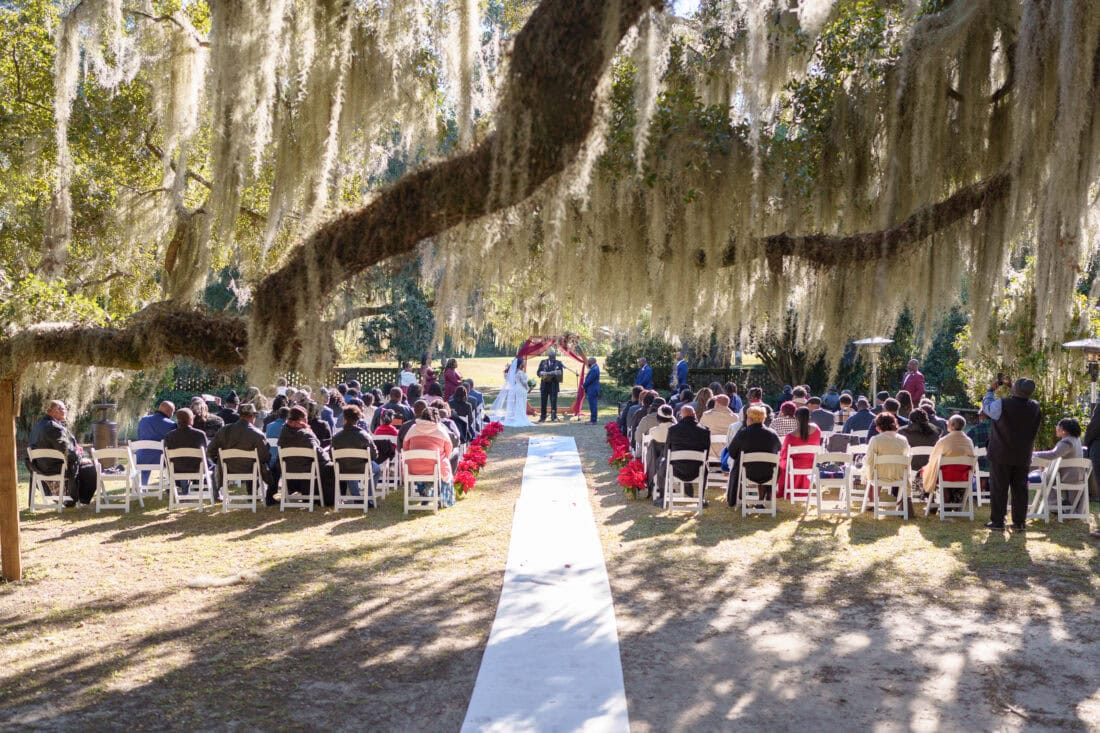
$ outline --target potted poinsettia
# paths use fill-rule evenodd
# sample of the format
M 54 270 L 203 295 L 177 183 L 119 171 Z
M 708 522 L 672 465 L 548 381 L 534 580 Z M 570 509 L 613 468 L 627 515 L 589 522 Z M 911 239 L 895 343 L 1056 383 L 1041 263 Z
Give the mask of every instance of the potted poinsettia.
M 644 492 L 646 489 L 646 480 L 644 468 L 642 461 L 635 459 L 626 464 L 619 472 L 618 477 L 618 483 L 632 499 L 637 498 L 639 492 Z

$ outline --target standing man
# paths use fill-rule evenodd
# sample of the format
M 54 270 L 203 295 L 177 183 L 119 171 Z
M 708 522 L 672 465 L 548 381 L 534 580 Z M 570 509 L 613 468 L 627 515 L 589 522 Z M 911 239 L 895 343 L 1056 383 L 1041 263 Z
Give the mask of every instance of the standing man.
M 590 424 L 597 424 L 598 420 L 598 400 L 600 393 L 600 370 L 595 357 L 589 357 L 587 361 L 588 369 L 582 386 L 587 399 L 591 415 L 590 420 Z
M 1011 397 L 996 398 L 994 391 L 998 385 L 992 383 L 982 402 L 982 411 L 991 419 L 991 431 L 988 449 L 990 468 L 991 521 L 985 525 L 992 530 L 1004 530 L 1008 498 L 1011 492 L 1013 530 L 1024 531 L 1026 527 L 1028 500 L 1027 480 L 1034 442 L 1040 426 L 1041 412 L 1038 403 L 1031 399 L 1035 389 L 1035 382 L 1028 378 L 1020 378 L 1013 384 Z
M 647 390 L 653 390 L 653 372 L 645 357 L 640 357 L 638 360 L 639 369 L 635 381 L 635 386 L 640 386 Z
M 555 423 L 558 419 L 557 410 L 557 399 L 563 375 L 563 365 L 557 359 L 556 349 L 551 348 L 548 352 L 548 358 L 541 361 L 538 367 L 537 374 L 540 380 L 541 416 L 538 423 L 545 422 L 548 400 L 551 407 L 551 421 Z
M 672 379 L 670 381 L 670 386 L 674 392 L 679 392 L 688 386 L 688 375 L 689 369 L 684 352 L 680 351 L 677 355 L 677 361 Z
M 925 380 L 924 376 L 918 369 L 919 365 L 917 359 L 912 359 L 908 362 L 907 371 L 903 377 L 900 388 L 910 393 L 914 405 L 919 405 L 921 399 L 925 393 Z

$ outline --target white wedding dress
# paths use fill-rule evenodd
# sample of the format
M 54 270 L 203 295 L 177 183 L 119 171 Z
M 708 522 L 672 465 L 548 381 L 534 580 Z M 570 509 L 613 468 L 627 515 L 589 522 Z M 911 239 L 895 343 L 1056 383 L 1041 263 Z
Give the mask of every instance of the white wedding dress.
M 490 409 L 490 415 L 493 419 L 501 421 L 505 426 L 514 427 L 524 427 L 533 425 L 527 416 L 528 379 L 525 372 L 519 369 L 514 360 L 506 374 L 505 383 Z

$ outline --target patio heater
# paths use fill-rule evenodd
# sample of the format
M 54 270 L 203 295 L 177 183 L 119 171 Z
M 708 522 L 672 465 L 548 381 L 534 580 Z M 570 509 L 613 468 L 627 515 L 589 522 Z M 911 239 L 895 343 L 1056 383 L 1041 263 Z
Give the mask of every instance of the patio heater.
M 1100 376 L 1100 338 L 1090 338 L 1063 343 L 1065 349 L 1084 352 L 1090 381 L 1089 411 L 1090 415 L 1097 403 L 1097 383 Z
M 872 372 L 870 400 L 872 408 L 874 407 L 874 401 L 877 394 L 878 361 L 882 348 L 887 345 L 894 343 L 892 339 L 881 337 L 872 337 L 859 340 L 852 342 L 858 347 L 865 347 L 870 355 L 872 364 Z

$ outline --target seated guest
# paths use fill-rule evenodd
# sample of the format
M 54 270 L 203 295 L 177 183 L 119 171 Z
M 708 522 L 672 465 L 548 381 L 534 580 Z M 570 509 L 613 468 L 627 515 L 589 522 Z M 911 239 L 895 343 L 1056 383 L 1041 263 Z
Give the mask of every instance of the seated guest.
M 796 428 L 784 436 L 780 454 L 779 491 L 778 498 L 784 498 L 784 488 L 786 484 L 786 472 L 789 449 L 794 447 L 817 446 L 821 445 L 821 429 L 810 421 L 811 413 L 809 407 L 803 406 L 795 409 Z M 794 469 L 802 470 L 812 468 L 814 461 L 814 455 L 806 453 L 791 456 Z M 806 475 L 795 475 L 793 479 L 793 488 L 802 491 L 807 491 L 810 487 L 810 477 Z
M 817 426 L 822 433 L 834 431 L 836 417 L 834 413 L 823 407 L 822 399 L 818 397 L 814 396 L 807 399 L 807 406 L 810 411 L 810 421 Z
M 797 407 L 805 406 L 807 403 L 809 395 L 808 391 L 803 386 L 797 386 L 792 391 L 792 397 L 790 401 Z
M 632 387 L 630 398 L 622 407 L 619 413 L 617 422 L 621 432 L 626 436 L 627 428 L 627 419 L 630 408 L 640 402 L 643 391 L 642 387 L 636 385 Z
M 334 503 L 334 473 L 332 463 L 316 435 L 310 429 L 306 409 L 299 405 L 290 408 L 286 422 L 283 426 L 278 439 L 279 449 L 296 448 L 305 448 L 312 449 L 316 456 L 316 463 L 321 485 L 322 505 L 331 507 Z M 311 469 L 309 458 L 289 458 L 284 461 L 288 473 L 305 473 Z M 288 492 L 293 493 L 309 494 L 310 489 L 308 480 L 291 480 L 286 482 Z
M 638 424 L 644 416 L 648 414 L 655 399 L 659 396 L 657 392 L 651 390 L 643 392 L 639 406 L 632 407 L 632 411 L 627 418 L 627 438 L 633 441 Z
M 82 447 L 72 432 L 66 427 L 67 408 L 63 401 L 55 400 L 48 403 L 46 412 L 35 424 L 29 436 L 28 447 L 32 449 L 46 449 L 58 451 L 65 455 L 65 486 L 55 489 L 66 497 L 62 500 L 65 506 L 73 506 L 78 501 L 82 504 L 88 505 L 94 497 L 98 484 L 96 469 L 91 459 L 84 456 Z M 40 458 L 27 465 L 45 476 L 60 473 L 62 461 L 58 459 Z
M 414 415 L 414 419 L 403 423 L 397 429 L 397 444 L 403 444 L 405 437 L 417 420 L 420 420 L 423 416 L 425 411 L 429 410 L 429 405 L 426 400 L 421 399 L 412 404 L 412 408 Z
M 730 409 L 730 397 L 724 393 L 715 396 L 713 409 L 706 411 L 700 419 L 699 424 L 709 429 L 712 435 L 727 435 L 731 428 L 739 424 L 740 420 L 736 413 Z M 722 450 L 720 445 L 712 443 L 710 450 L 711 457 L 716 459 L 720 457 Z
M 640 457 L 642 454 L 642 447 L 644 438 L 649 431 L 658 424 L 659 420 L 658 413 L 660 407 L 666 404 L 663 398 L 657 396 L 652 402 L 647 413 L 638 423 L 634 432 L 634 439 L 633 443 L 634 447 L 633 454 Z
M 176 429 L 176 424 L 171 418 L 175 411 L 174 403 L 164 399 L 160 403 L 155 411 L 139 420 L 137 428 L 137 440 L 161 443 L 167 434 Z M 138 464 L 155 464 L 159 462 L 162 454 L 161 450 L 144 449 L 136 451 L 135 460 Z M 147 484 L 150 472 L 142 470 L 140 479 L 143 486 Z
M 792 387 L 789 385 L 784 385 L 782 393 L 776 401 L 775 406 L 777 412 L 784 402 L 793 401 L 794 396 Z
M 903 427 L 909 423 L 909 420 L 898 415 L 898 411 L 900 408 L 898 401 L 892 398 L 887 398 L 884 402 L 881 414 L 889 414 L 893 415 L 898 426 Z M 877 422 L 872 424 L 868 430 L 867 436 L 868 440 L 878 433 Z
M 940 435 L 937 427 L 930 422 L 926 413 L 921 409 L 911 411 L 909 424 L 901 427 L 897 433 L 905 439 L 911 448 L 920 447 L 934 447 L 939 440 Z M 913 455 L 911 459 L 911 467 L 918 473 L 914 480 L 921 480 L 920 473 L 928 463 L 928 457 L 920 455 Z M 923 488 L 923 484 L 919 483 L 913 487 L 919 490 Z
M 399 427 L 404 421 L 415 419 L 412 411 L 403 401 L 403 394 L 399 388 L 393 387 L 389 393 L 389 401 L 380 407 L 389 410 L 392 414 L 392 421 L 395 426 Z M 377 412 L 371 426 L 373 432 L 378 426 L 378 417 Z
M 206 432 L 193 427 L 194 415 L 189 408 L 180 408 L 175 414 L 177 427 L 163 438 L 163 443 L 166 451 L 183 448 L 194 449 L 207 449 L 209 441 Z M 200 458 L 178 458 L 172 461 L 172 467 L 175 472 L 182 473 L 198 473 L 202 470 Z M 177 481 L 181 493 L 187 493 L 189 489 L 189 481 Z M 208 456 L 206 471 L 212 471 L 213 465 Z M 215 486 L 212 492 L 212 496 L 217 497 L 219 492 Z
M 413 385 L 410 385 L 405 394 L 405 398 L 403 399 L 403 403 L 410 406 L 418 400 L 422 398 L 422 389 L 418 383 Z
M 700 451 L 708 454 L 711 445 L 709 429 L 698 424 L 694 408 L 690 405 L 685 405 L 680 409 L 680 421 L 669 428 L 666 443 L 666 456 L 678 451 Z M 699 473 L 700 466 L 697 461 L 670 460 L 670 468 L 675 478 L 684 481 L 694 480 Z M 684 488 L 685 495 L 694 497 L 694 483 L 687 483 Z M 698 487 L 700 491 L 705 490 L 705 460 L 703 485 Z M 663 494 L 663 486 L 658 488 Z
M 289 407 L 289 401 L 285 394 L 277 396 L 273 401 L 270 412 L 262 418 L 257 417 L 260 421 L 264 429 L 279 417 L 279 411 L 285 407 Z
M 463 380 L 463 385 L 467 391 L 469 401 L 474 408 L 477 431 L 480 431 L 484 425 L 484 395 L 480 392 L 476 390 L 473 380 L 468 378 Z
M 782 447 L 781 441 L 777 434 L 764 424 L 767 416 L 765 405 L 750 405 L 746 412 L 746 425 L 735 433 L 727 448 L 732 463 L 727 493 L 727 502 L 730 507 L 736 506 L 739 487 L 740 455 L 757 452 L 779 454 Z M 745 474 L 750 481 L 762 483 L 773 476 L 773 466 L 769 464 L 755 463 L 746 463 Z M 771 495 L 768 487 L 762 498 L 768 499 Z
M 449 406 L 441 399 L 435 399 L 429 403 L 429 408 L 436 412 L 439 426 L 449 433 L 453 447 L 460 445 L 460 434 L 458 426 L 451 416 Z M 457 467 L 457 455 L 454 465 Z
M 843 426 L 843 432 L 847 434 L 858 434 L 865 435 L 874 422 L 875 414 L 871 411 L 869 403 L 866 398 L 861 396 L 856 401 L 855 406 L 855 410 L 845 422 Z
M 947 433 L 937 441 L 925 467 L 923 473 L 923 487 L 926 495 L 933 495 L 939 478 L 939 465 L 941 458 L 955 458 L 975 455 L 974 445 L 964 432 L 966 421 L 961 415 L 954 415 L 947 422 Z M 951 482 L 969 480 L 969 470 L 963 466 L 945 466 L 943 470 L 944 480 Z M 958 503 L 962 498 L 963 489 L 952 489 L 945 500 L 951 503 Z
M 359 425 L 363 415 L 357 406 L 350 406 L 345 408 L 342 415 L 343 421 L 342 427 L 332 437 L 331 446 L 333 451 L 343 449 L 355 449 L 367 451 L 370 457 L 371 469 L 375 486 L 381 481 L 381 470 L 378 462 L 379 452 L 370 434 Z M 366 467 L 366 461 L 361 459 L 342 458 L 334 460 L 340 465 L 341 471 L 351 474 L 362 475 Z M 360 496 L 360 481 L 349 481 L 346 488 L 352 496 Z M 335 485 L 335 490 L 343 493 L 344 487 Z
M 673 395 L 670 404 L 673 410 L 674 414 L 679 414 L 680 409 L 685 405 L 689 405 L 693 403 L 695 396 L 693 391 L 690 388 L 686 387 L 677 395 L 679 396 Z
M 793 402 L 788 401 L 783 403 L 780 407 L 779 415 L 773 419 L 771 427 L 781 439 L 798 427 L 798 423 L 795 417 L 795 413 L 797 408 Z
M 922 399 L 918 407 L 924 411 L 927 415 L 931 424 L 937 428 L 941 436 L 947 433 L 947 425 L 946 420 L 940 417 L 936 412 L 934 403 L 929 399 Z
M 319 408 L 319 418 L 328 423 L 330 430 L 330 434 L 335 431 L 336 425 L 336 414 L 329 405 L 329 390 L 321 387 L 317 401 Z
M 886 455 L 897 455 L 904 456 L 908 454 L 909 446 L 905 438 L 899 435 L 897 417 L 887 410 L 875 417 L 875 424 L 876 432 L 869 442 L 862 469 L 862 478 L 865 485 L 870 482 L 877 458 Z M 908 478 L 908 467 L 904 465 L 883 465 L 880 474 L 880 479 L 887 481 L 894 481 Z
M 876 415 L 881 414 L 884 408 L 885 402 L 889 399 L 891 399 L 890 395 L 888 391 L 883 390 L 878 392 L 875 396 L 875 406 L 872 411 Z
M 647 489 L 655 504 L 660 505 L 655 487 L 664 485 L 664 477 L 667 434 L 670 427 L 675 424 L 675 417 L 670 405 L 662 404 L 656 410 L 656 423 L 647 431 L 650 441 L 645 461 Z
M 387 409 L 379 409 L 376 414 L 379 420 L 379 425 L 373 432 L 373 437 L 393 437 L 396 442 L 375 440 L 379 454 L 378 463 L 384 463 L 396 456 L 396 446 L 400 444 L 399 433 L 398 429 L 393 426 L 393 412 Z
M 194 396 L 190 403 L 190 410 L 193 415 L 191 427 L 202 431 L 210 441 L 224 425 L 224 421 L 216 415 L 210 414 L 208 405 L 205 399 L 201 396 Z
M 371 425 L 377 408 L 375 404 L 375 398 L 372 392 L 364 393 L 361 400 L 362 405 L 355 405 L 361 409 L 361 420 L 364 424 L 361 426 L 369 431 Z
M 436 457 L 430 461 L 419 459 L 408 461 L 409 470 L 414 474 L 424 475 L 433 473 L 437 465 L 441 484 L 439 495 L 443 506 L 451 506 L 455 503 L 451 459 L 453 448 L 450 434 L 439 426 L 439 411 L 429 407 L 415 423 L 406 436 L 402 445 L 403 451 L 418 450 L 428 450 L 435 453 Z
M 271 459 L 271 452 L 263 433 L 255 426 L 256 418 L 254 405 L 248 403 L 240 405 L 238 413 L 239 420 L 222 428 L 209 443 L 208 459 L 215 462 L 216 469 L 220 472 L 221 468 L 218 457 L 221 450 L 241 450 L 255 452 L 259 457 L 261 479 L 267 488 L 265 503 L 269 506 L 276 504 L 274 497 L 277 486 L 270 467 Z M 227 459 L 226 464 L 229 473 L 248 473 L 251 469 L 251 463 L 246 459 Z M 219 486 L 221 482 L 220 475 L 216 480 Z
M 839 396 L 839 406 L 835 414 L 834 432 L 844 432 L 843 427 L 854 412 L 852 395 L 847 392 Z
M 730 401 L 729 407 L 735 414 L 740 415 L 743 407 L 743 403 L 741 398 L 738 393 L 738 386 L 735 382 L 730 382 L 725 385 L 724 390 Z
M 1054 448 L 1046 451 L 1037 451 L 1033 453 L 1034 457 L 1051 461 L 1060 458 L 1084 458 L 1084 452 L 1081 440 L 1082 431 L 1078 421 L 1071 418 L 1064 418 L 1055 426 L 1055 435 L 1059 439 Z M 1084 482 L 1084 469 L 1067 467 L 1060 470 L 1059 476 L 1062 482 L 1076 484 Z M 1047 471 L 1044 471 L 1045 480 Z
M 908 419 L 914 408 L 912 396 L 907 390 L 902 389 L 894 396 L 899 405 L 896 415 L 902 418 Z
M 714 397 L 714 392 L 708 387 L 702 387 L 696 394 L 694 402 L 692 403 L 697 416 L 702 416 L 705 412 L 713 407 L 712 401 Z
M 443 400 L 444 396 L 444 387 L 437 381 L 436 381 L 424 387 L 422 397 L 430 399 L 436 399 Z
M 455 390 L 448 406 L 451 412 L 452 418 L 459 429 L 460 443 L 464 444 L 472 441 L 477 435 L 476 423 L 473 405 L 469 401 L 468 394 L 465 386 L 459 385 Z
M 324 419 L 320 413 L 320 406 L 318 402 L 311 400 L 305 405 L 307 410 L 309 427 L 317 437 L 323 448 L 327 448 L 331 445 L 332 435 L 331 425 L 328 420 Z
M 217 412 L 218 417 L 220 417 L 226 425 L 234 423 L 239 419 L 238 411 L 239 398 L 235 390 L 231 390 L 224 400 L 222 409 Z
M 275 411 L 273 420 L 265 427 L 264 434 L 266 438 L 274 439 L 278 439 L 289 416 L 290 407 L 284 406 Z M 272 451 L 272 464 L 277 460 L 277 451 Z
M 771 406 L 763 401 L 763 388 L 753 387 L 747 391 L 747 398 L 748 402 L 742 411 L 741 419 L 742 423 L 747 423 L 747 408 L 754 406 L 762 407 L 765 411 L 765 418 L 764 425 L 770 426 L 773 419 L 773 412 Z
M 840 407 L 840 398 L 841 396 L 836 386 L 834 385 L 828 387 L 827 391 L 821 400 L 821 406 L 828 411 L 835 413 Z

